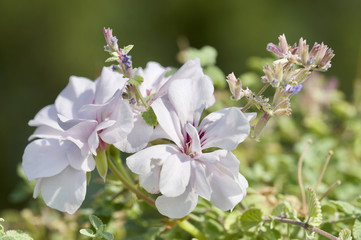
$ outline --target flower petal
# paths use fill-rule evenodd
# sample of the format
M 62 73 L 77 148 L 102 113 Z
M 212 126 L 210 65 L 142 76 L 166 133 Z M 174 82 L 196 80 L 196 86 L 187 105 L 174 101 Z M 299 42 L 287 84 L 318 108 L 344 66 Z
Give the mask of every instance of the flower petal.
M 30 120 L 28 124 L 31 126 L 41 126 L 45 125 L 60 131 L 62 130 L 59 125 L 57 121 L 57 114 L 56 109 L 54 104 L 50 105 L 49 105 L 40 110 L 36 115 L 33 120 Z
M 198 161 L 193 161 L 191 162 L 192 166 L 192 175 L 194 179 L 194 188 L 197 193 L 198 194 L 202 197 L 207 200 L 210 200 L 211 194 L 211 187 L 209 183 L 209 181 L 206 175 L 205 168 L 204 164 Z
M 159 159 L 152 159 L 151 164 L 151 169 L 149 173 L 143 175 L 139 175 L 139 177 L 140 183 L 145 190 L 150 193 L 154 194 L 158 194 L 160 190 L 159 189 L 159 185 L 161 166 L 162 161 Z
M 130 133 L 122 140 L 118 142 L 114 143 L 114 146 L 118 148 L 120 150 L 124 152 L 131 153 L 136 152 L 142 149 L 147 146 L 153 133 L 153 127 L 149 125 L 145 122 L 140 114 L 134 114 L 134 126 Z
M 83 171 L 79 171 L 74 169 L 69 166 L 60 173 L 52 177 L 47 178 L 43 178 L 40 185 L 41 193 L 44 200 L 47 205 L 58 210 L 72 214 L 77 210 L 85 199 L 86 191 L 86 173 Z
M 168 135 L 168 139 L 172 140 L 178 147 L 182 148 L 182 143 L 184 140 L 183 136 L 181 133 L 180 121 L 174 109 L 170 103 L 166 98 L 159 98 L 153 102 L 152 107 L 157 117 L 159 124 L 162 128 Z
M 212 147 L 216 147 L 228 150 L 233 150 L 237 147 L 239 143 L 245 140 L 248 136 L 250 132 L 250 126 L 248 118 L 237 108 L 231 108 L 223 109 L 219 111 L 210 114 L 202 120 L 202 122 L 199 128 L 200 130 L 202 149 L 206 149 Z
M 189 186 L 184 192 L 184 193 L 176 197 L 172 197 L 160 196 L 157 198 L 155 203 L 157 208 L 161 214 L 167 216 L 167 217 L 176 219 L 185 217 L 187 215 L 191 212 L 193 211 L 197 204 L 198 200 L 198 194 Z
M 96 80 L 95 85 L 96 83 L 95 99 L 94 104 L 102 104 L 106 103 L 109 99 L 111 99 L 117 90 L 123 90 L 128 80 L 128 79 L 123 76 L 123 74 L 121 74 L 115 71 L 113 71 L 111 67 L 103 67 L 103 69 L 100 77 Z
M 88 154 L 85 156 L 83 156 L 81 150 L 74 144 L 70 147 L 66 154 L 69 162 L 71 166 L 77 170 L 79 170 L 87 172 L 94 170 L 95 166 L 95 159 L 94 159 L 92 154 Z
M 144 82 L 139 86 L 140 93 L 144 96 L 148 96 L 154 93 L 157 93 L 160 87 L 164 85 L 164 83 L 170 78 L 166 78 L 164 75 L 169 71 L 170 71 L 170 68 L 166 68 L 162 67 L 159 63 L 153 62 L 148 62 L 145 69 L 139 68 L 138 69 L 136 73 L 136 74 L 141 76 L 144 78 Z
M 189 182 L 191 170 L 190 166 L 191 158 L 184 154 L 179 152 L 170 156 L 163 162 L 162 170 L 161 170 L 159 187 L 162 194 L 168 197 L 175 197 L 181 195 L 185 190 Z
M 182 125 L 189 123 L 193 124 L 194 126 L 198 126 L 199 121 L 204 108 L 205 108 L 210 99 L 213 99 L 213 93 L 214 89 L 213 84 L 208 78 L 204 77 L 196 79 L 192 78 L 186 79 L 176 79 L 171 82 L 169 86 L 168 93 L 168 97 L 175 110 L 176 111 Z
M 71 76 L 69 82 L 69 83 L 66 87 L 58 96 L 55 101 L 55 105 L 58 113 L 70 119 L 76 119 L 78 115 L 78 111 L 83 105 L 90 104 L 94 101 L 94 97 L 95 83 L 86 78 L 80 77 Z
M 24 152 L 22 165 L 25 173 L 28 179 L 31 180 L 38 178 L 45 177 L 49 177 L 57 174 L 67 167 L 69 163 L 67 158 L 66 153 L 71 143 L 63 142 L 53 139 L 40 139 L 32 142 L 28 144 Z
M 128 157 L 126 160 L 127 165 L 132 172 L 142 175 L 147 174 L 151 171 L 151 160 L 158 159 L 162 160 L 163 161 L 171 155 L 176 153 L 178 152 L 177 148 L 173 145 L 169 145 L 163 144 L 165 145 L 157 145 L 146 148 Z

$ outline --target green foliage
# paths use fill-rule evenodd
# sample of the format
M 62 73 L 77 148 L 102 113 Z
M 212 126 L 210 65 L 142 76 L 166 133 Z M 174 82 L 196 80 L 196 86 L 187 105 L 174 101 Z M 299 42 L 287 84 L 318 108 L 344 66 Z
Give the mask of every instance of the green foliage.
M 5 231 L 3 226 L 0 223 L 0 240 L 34 240 L 29 235 L 20 230 L 11 230 Z M 4 219 L 2 218 L 0 218 L 0 222 L 4 222 Z
M 342 229 L 344 230 L 340 231 L 339 236 L 340 240 L 350 240 L 352 239 L 351 232 L 350 230 L 346 228 L 347 229 Z
M 134 85 L 136 86 L 141 84 L 144 80 L 144 79 L 143 77 L 139 75 L 135 75 L 134 78 L 130 79 L 128 82 L 129 84 Z
M 358 219 L 356 219 L 353 225 L 352 230 L 353 237 L 357 240 L 360 240 L 361 238 L 361 221 Z
M 132 49 L 134 46 L 135 45 L 129 45 L 125 46 L 122 50 L 123 55 L 124 54 L 128 54 Z
M 103 223 L 101 219 L 94 215 L 90 215 L 89 218 L 91 225 L 95 228 L 96 232 L 95 233 L 90 229 L 82 229 L 79 231 L 82 235 L 93 238 L 95 240 L 113 240 L 114 238 L 113 234 L 105 231 L 106 229 L 106 225 L 104 224 Z
M 150 107 L 149 106 L 148 110 L 142 112 L 141 114 L 144 121 L 149 125 L 154 127 L 155 126 L 158 124 L 156 115 L 155 114 L 152 108 Z
M 316 195 L 316 193 L 311 187 L 307 188 L 307 194 L 308 206 L 308 210 L 309 224 L 313 226 L 319 226 L 322 222 L 322 216 L 321 205 Z
M 247 210 L 241 215 L 241 216 L 240 220 L 242 228 L 246 231 L 247 231 L 254 227 L 258 227 L 262 222 L 262 214 L 263 216 L 261 209 L 255 208 L 251 208 Z

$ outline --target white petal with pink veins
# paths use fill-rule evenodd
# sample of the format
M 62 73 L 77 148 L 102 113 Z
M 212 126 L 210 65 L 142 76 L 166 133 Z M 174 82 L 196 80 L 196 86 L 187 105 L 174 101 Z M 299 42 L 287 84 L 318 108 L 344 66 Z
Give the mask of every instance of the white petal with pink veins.
M 210 200 L 212 190 L 205 172 L 205 164 L 198 161 L 192 161 L 192 181 L 194 181 L 194 188 L 197 193 L 198 194 L 202 197 L 208 200 Z
M 57 140 L 53 139 L 40 139 L 29 143 L 24 152 L 22 165 L 25 173 L 28 179 L 32 180 L 37 178 L 48 177 L 58 174 L 60 172 L 69 165 L 66 153 L 71 143 L 61 142 Z
M 191 170 L 190 165 L 191 158 L 186 155 L 182 153 L 178 152 L 178 153 L 172 155 L 167 158 L 163 163 L 163 164 L 160 176 L 160 181 L 159 185 L 161 193 L 168 197 L 175 197 L 181 195 L 185 190 L 189 182 Z
M 193 211 L 197 204 L 198 200 L 198 194 L 190 187 L 188 187 L 182 194 L 176 197 L 173 197 L 159 196 L 156 200 L 155 204 L 160 213 L 171 218 L 176 218 L 174 219 L 182 218 L 189 214 L 189 213 Z
M 193 153 L 201 154 L 202 152 L 200 141 L 197 129 L 192 125 L 188 123 L 185 125 L 185 129 L 188 134 L 190 137 L 191 142 L 189 143 L 191 144 L 190 149 L 192 150 L 192 154 Z
M 71 167 L 68 167 L 60 173 L 52 177 L 43 178 L 40 184 L 40 188 L 41 194 L 44 200 L 47 205 L 58 210 L 72 214 L 77 210 L 85 199 L 86 191 L 86 172 L 76 170 Z

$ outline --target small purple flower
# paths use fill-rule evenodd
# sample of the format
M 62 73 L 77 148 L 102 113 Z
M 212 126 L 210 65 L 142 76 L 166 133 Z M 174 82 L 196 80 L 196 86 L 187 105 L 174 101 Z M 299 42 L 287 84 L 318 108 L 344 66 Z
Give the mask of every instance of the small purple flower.
M 122 62 L 125 66 L 127 70 L 128 69 L 132 67 L 132 65 L 131 56 L 129 55 L 123 54 Z
M 285 91 L 292 95 L 295 95 L 299 93 L 303 87 L 303 86 L 304 85 L 300 84 L 295 85 L 285 84 Z

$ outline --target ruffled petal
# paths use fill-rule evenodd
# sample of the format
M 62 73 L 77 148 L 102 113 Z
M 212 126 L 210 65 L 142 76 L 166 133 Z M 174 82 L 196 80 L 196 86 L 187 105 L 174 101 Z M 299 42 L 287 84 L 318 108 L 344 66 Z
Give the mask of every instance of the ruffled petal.
M 152 107 L 157 117 L 158 123 L 167 134 L 169 136 L 168 139 L 172 140 L 178 147 L 182 148 L 182 142 L 184 142 L 184 139 L 182 133 L 181 135 L 181 130 L 180 121 L 174 109 L 168 100 L 164 98 L 159 98 L 153 102 Z
M 83 171 L 79 171 L 74 169 L 69 166 L 60 173 L 52 177 L 47 178 L 43 178 L 40 184 L 40 188 L 41 194 L 44 200 L 47 205 L 58 210 L 72 214 L 80 207 L 85 198 L 86 192 L 86 173 Z
M 69 162 L 71 166 L 77 170 L 88 172 L 94 170 L 95 166 L 95 161 L 92 154 L 88 154 L 84 156 L 83 156 L 81 151 L 74 143 L 72 146 L 66 154 Z
M 31 126 L 47 126 L 60 131 L 62 130 L 59 125 L 57 121 L 57 114 L 56 109 L 54 104 L 50 105 L 49 105 L 40 110 L 36 115 L 33 120 L 30 120 L 28 124 Z
M 200 130 L 202 149 L 206 149 L 212 147 L 216 147 L 228 150 L 233 150 L 237 147 L 239 143 L 245 140 L 248 136 L 250 132 L 250 126 L 248 118 L 237 108 L 227 108 L 210 114 L 202 120 L 202 122 L 199 128 Z
M 157 198 L 155 203 L 157 208 L 161 214 L 167 216 L 167 217 L 176 219 L 185 217 L 187 215 L 191 212 L 193 211 L 197 204 L 198 200 L 198 194 L 189 186 L 184 192 L 184 193 L 177 197 L 172 197 L 160 196 Z
M 126 136 L 126 138 L 120 141 L 113 144 L 116 147 L 120 150 L 124 152 L 131 153 L 136 152 L 142 149 L 147 146 L 153 133 L 153 127 L 149 125 L 145 122 L 140 114 L 134 114 L 134 126 L 130 133 Z
M 96 84 L 95 99 L 94 104 L 102 104 L 106 103 L 109 99 L 113 97 L 113 96 L 117 90 L 123 90 L 128 80 L 128 79 L 123 76 L 123 74 L 121 74 L 112 70 L 111 67 L 103 67 L 103 69 L 100 77 L 96 80 Z
M 231 170 L 225 167 L 221 164 L 217 163 L 218 164 L 207 164 L 206 171 L 212 190 L 210 201 L 217 207 L 223 210 L 231 210 L 243 199 L 246 194 L 246 189 L 248 185 L 245 184 L 246 181 L 245 178 L 241 178 L 239 173 L 235 176 Z M 220 160 L 224 162 L 224 159 Z
M 160 172 L 162 167 L 161 165 L 162 161 L 159 159 L 153 159 L 151 162 L 151 169 L 149 173 L 143 175 L 139 175 L 139 177 L 140 183 L 144 189 L 148 192 L 153 194 L 157 194 L 160 192 L 159 188 Z
M 195 126 L 198 126 L 199 121 L 204 108 L 209 100 L 213 98 L 213 93 L 214 89 L 213 84 L 208 78 L 204 77 L 197 79 L 192 78 L 186 79 L 176 79 L 171 82 L 169 86 L 168 93 L 168 97 L 175 110 L 176 111 L 182 125 L 182 126 L 187 123 L 190 123 Z
M 161 170 L 159 187 L 162 194 L 168 197 L 175 197 L 181 195 L 185 190 L 189 182 L 191 170 L 190 166 L 191 158 L 183 153 L 178 152 L 178 153 L 172 155 L 167 158 L 163 163 L 162 170 Z
M 196 159 L 200 160 L 205 163 L 212 164 L 216 163 L 221 161 L 221 159 L 226 158 L 226 157 L 229 152 L 225 150 L 218 150 L 211 152 L 207 153 L 203 153 L 200 155 L 196 156 Z M 239 162 L 238 163 L 239 165 Z
M 192 176 L 194 180 L 193 181 L 195 191 L 202 197 L 207 200 L 210 200 L 211 194 L 211 187 L 209 183 L 209 181 L 206 175 L 205 169 L 205 165 L 202 163 L 198 161 L 192 161 Z
M 161 144 L 163 145 L 157 145 L 149 147 L 138 152 L 128 157 L 126 160 L 127 165 L 131 171 L 137 174 L 143 175 L 148 174 L 151 170 L 151 160 L 158 159 L 162 162 L 171 155 L 176 153 L 179 152 L 176 147 L 177 146 L 171 145 Z
M 66 154 L 68 150 L 71 143 L 63 142 L 53 139 L 40 139 L 32 142 L 27 145 L 24 152 L 22 165 L 24 170 L 25 174 L 29 180 L 45 177 L 53 176 L 57 174 L 67 167 L 69 163 Z
M 142 95 L 144 96 L 148 96 L 154 93 L 157 93 L 160 87 L 164 85 L 168 78 L 167 79 L 164 75 L 171 69 L 162 67 L 159 63 L 153 62 L 148 62 L 145 69 L 139 68 L 138 69 L 136 73 L 136 74 L 141 76 L 144 78 L 144 82 L 140 85 L 139 84 L 139 89 Z
M 90 104 L 94 101 L 94 97 L 95 83 L 86 78 L 80 77 L 71 76 L 69 82 L 69 83 L 66 87 L 58 96 L 55 101 L 55 105 L 57 112 L 66 117 L 70 119 L 76 119 L 78 115 L 78 111 L 83 105 Z

